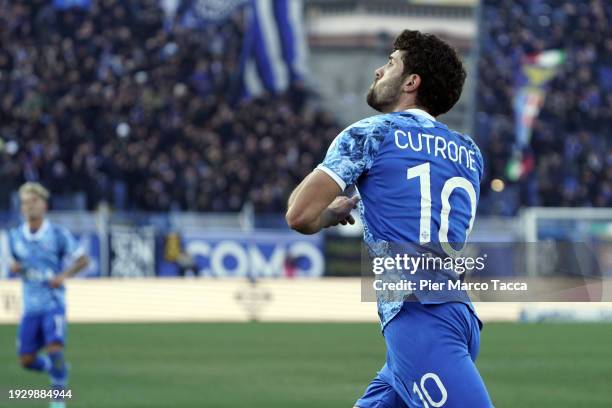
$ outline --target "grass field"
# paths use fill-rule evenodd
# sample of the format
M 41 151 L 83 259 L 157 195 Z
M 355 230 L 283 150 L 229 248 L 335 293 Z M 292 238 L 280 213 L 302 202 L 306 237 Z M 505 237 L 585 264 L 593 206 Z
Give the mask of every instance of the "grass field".
M 73 400 L 69 407 L 177 408 L 181 407 L 248 408 L 300 407 L 317 408 L 350 408 L 384 361 L 384 344 L 376 324 L 291 324 L 252 323 L 248 324 L 72 324 L 69 330 L 68 358 L 72 366 L 71 377 Z M 498 408 L 612 407 L 612 324 L 488 324 L 483 332 L 482 347 L 478 365 Z M 15 326 L 0 326 L 0 388 L 4 394 L 0 399 L 0 407 L 47 407 L 45 402 L 9 402 L 6 393 L 8 388 L 45 388 L 48 382 L 45 376 L 27 372 L 19 368 L 14 353 Z

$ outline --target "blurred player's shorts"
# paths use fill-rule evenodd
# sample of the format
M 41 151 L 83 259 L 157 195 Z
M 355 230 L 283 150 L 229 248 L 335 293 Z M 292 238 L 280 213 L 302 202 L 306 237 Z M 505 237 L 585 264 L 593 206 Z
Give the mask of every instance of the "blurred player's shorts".
M 66 338 L 66 324 L 65 311 L 61 309 L 56 309 L 48 312 L 33 314 L 27 314 L 22 317 L 18 332 L 18 347 L 18 355 L 35 353 L 45 346 L 54 343 L 65 344 Z

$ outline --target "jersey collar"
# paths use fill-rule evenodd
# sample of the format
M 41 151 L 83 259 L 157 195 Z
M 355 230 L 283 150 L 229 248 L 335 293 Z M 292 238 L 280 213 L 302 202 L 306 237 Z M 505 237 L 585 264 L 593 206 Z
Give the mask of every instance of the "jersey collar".
M 415 115 L 424 117 L 432 121 L 436 121 L 436 120 L 432 115 L 425 111 L 421 109 L 415 108 L 411 108 L 404 111 Z
M 38 230 L 34 233 L 33 234 L 30 230 L 27 222 L 24 222 L 23 226 L 22 227 L 22 231 L 25 238 L 30 241 L 36 240 L 40 240 L 42 238 L 49 227 L 49 222 L 45 219 Z

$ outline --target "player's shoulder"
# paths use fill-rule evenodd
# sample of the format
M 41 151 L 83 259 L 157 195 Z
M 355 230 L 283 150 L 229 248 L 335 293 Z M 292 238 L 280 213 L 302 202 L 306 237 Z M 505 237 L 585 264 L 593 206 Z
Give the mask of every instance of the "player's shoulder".
M 392 114 L 378 114 L 360 120 L 351 124 L 342 131 L 343 134 L 349 134 L 353 139 L 368 138 L 382 140 L 389 131 L 395 127 L 396 119 Z
M 484 170 L 484 159 L 480 149 L 477 144 L 473 139 L 473 138 L 466 134 L 452 130 L 451 131 L 457 139 L 461 140 L 462 142 L 467 148 L 475 153 L 476 161 L 476 166 L 478 170 L 479 174 L 482 179 Z
M 55 223 L 49 222 L 49 231 L 53 237 L 63 237 L 71 233 L 70 232 L 66 227 Z
M 478 157 L 479 156 L 482 160 L 482 154 L 477 144 L 473 139 L 471 136 L 452 130 L 452 132 L 470 148 L 474 150 Z
M 353 128 L 358 130 L 363 129 L 379 132 L 385 134 L 393 133 L 396 129 L 404 130 L 412 128 L 421 129 L 440 127 L 446 128 L 446 126 L 425 112 L 412 112 L 409 110 L 393 112 L 371 116 L 354 123 L 348 128 Z
M 353 123 L 346 128 L 345 127 L 345 131 L 353 131 L 374 130 L 378 130 L 389 124 L 388 122 L 387 114 L 378 114 L 380 115 L 375 115 L 364 118 L 358 121 Z
M 388 119 L 393 125 L 403 129 L 409 128 L 428 129 L 439 128 L 448 129 L 445 124 L 441 122 L 424 110 L 415 108 L 391 113 L 388 114 Z

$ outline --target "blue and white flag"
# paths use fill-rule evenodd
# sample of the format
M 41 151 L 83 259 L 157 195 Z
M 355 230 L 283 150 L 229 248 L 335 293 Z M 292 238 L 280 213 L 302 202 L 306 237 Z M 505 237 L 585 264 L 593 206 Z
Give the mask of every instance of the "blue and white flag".
M 211 24 L 223 24 L 234 12 L 244 12 L 245 28 L 239 67 L 234 76 L 234 83 L 230 92 L 233 99 L 257 96 L 264 92 L 279 94 L 287 90 L 291 84 L 304 79 L 307 71 L 306 66 L 307 48 L 303 20 L 304 0 L 159 0 L 168 21 L 174 21 L 176 17 L 179 25 L 196 29 L 206 27 Z
M 274 94 L 282 93 L 293 83 L 304 79 L 306 72 L 306 55 L 307 51 L 305 34 L 303 27 L 303 0 L 251 0 L 251 5 L 247 17 L 248 25 L 244 40 L 243 53 L 241 61 L 241 74 L 243 85 L 243 96 L 249 97 L 258 95 L 265 91 Z

